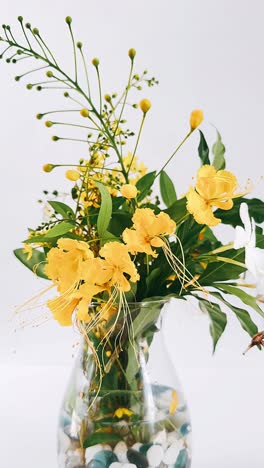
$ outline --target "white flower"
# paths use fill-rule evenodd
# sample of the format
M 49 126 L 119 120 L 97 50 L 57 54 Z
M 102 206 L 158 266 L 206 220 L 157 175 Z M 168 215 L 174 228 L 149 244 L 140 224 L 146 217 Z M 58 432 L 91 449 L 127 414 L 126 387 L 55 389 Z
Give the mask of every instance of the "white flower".
M 234 249 L 245 248 L 245 263 L 247 268 L 249 272 L 253 274 L 256 279 L 260 279 L 261 276 L 264 276 L 264 249 L 257 248 L 256 245 L 255 223 L 249 216 L 248 207 L 246 203 L 242 203 L 240 206 L 240 217 L 244 227 L 238 226 L 236 227 L 235 232 Z

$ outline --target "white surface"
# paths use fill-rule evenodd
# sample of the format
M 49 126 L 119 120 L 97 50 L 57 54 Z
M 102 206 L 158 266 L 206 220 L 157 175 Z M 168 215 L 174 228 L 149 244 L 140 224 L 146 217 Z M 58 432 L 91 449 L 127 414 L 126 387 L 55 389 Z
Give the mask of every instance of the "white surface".
M 263 47 L 264 39 L 263 23 L 264 5 L 262 0 L 234 0 L 134 1 L 130 3 L 119 0 L 90 2 L 54 1 L 13 0 L 1 3 L 1 22 L 10 23 L 20 14 L 42 31 L 69 68 L 72 64 L 70 43 L 63 19 L 69 13 L 74 19 L 74 28 L 78 38 L 88 45 L 88 58 L 100 56 L 105 91 L 119 89 L 126 79 L 127 51 L 129 47 L 137 48 L 138 70 L 146 68 L 160 80 L 160 86 L 144 94 L 154 102 L 138 154 L 152 169 L 165 161 L 175 146 L 185 134 L 190 110 L 197 107 L 203 107 L 207 121 L 203 128 L 213 142 L 214 132 L 208 122 L 213 122 L 220 130 L 227 148 L 228 168 L 236 173 L 243 187 L 249 175 L 257 186 L 254 196 L 264 193 L 258 179 L 263 173 L 263 109 L 264 87 Z M 43 163 L 71 161 L 83 155 L 83 147 L 75 144 L 53 143 L 48 139 L 51 133 L 33 116 L 38 112 L 59 107 L 60 99 L 52 94 L 29 92 L 12 80 L 19 68 L 1 63 L 0 74 L 1 129 L 0 148 L 0 187 L 2 240 L 1 247 L 1 305 L 0 330 L 1 381 L 0 390 L 0 434 L 1 466 L 9 468 L 55 468 L 55 429 L 57 414 L 71 359 L 72 345 L 78 339 L 52 323 L 14 335 L 9 321 L 13 306 L 21 303 L 42 289 L 44 282 L 39 281 L 16 262 L 11 253 L 26 235 L 26 227 L 39 223 L 39 206 L 36 202 L 42 189 L 68 189 L 61 173 L 43 174 L 40 169 Z M 171 315 L 167 329 L 168 343 L 181 377 L 191 407 L 194 430 L 195 461 L 192 468 L 263 468 L 263 396 L 264 392 L 263 353 L 254 350 L 245 358 L 240 355 L 248 343 L 248 338 L 233 318 L 214 358 L 212 358 L 207 320 L 189 307 Z M 194 135 L 169 169 L 178 186 L 178 194 L 186 191 L 198 166 L 196 151 L 198 137 Z M 139 125 L 134 117 L 135 128 Z

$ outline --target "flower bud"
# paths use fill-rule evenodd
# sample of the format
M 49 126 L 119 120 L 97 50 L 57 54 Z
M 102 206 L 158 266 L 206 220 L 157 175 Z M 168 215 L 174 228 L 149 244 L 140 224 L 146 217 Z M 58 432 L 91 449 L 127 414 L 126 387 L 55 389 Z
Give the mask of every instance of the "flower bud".
M 76 45 L 78 49 L 82 49 L 83 45 L 82 42 L 78 41 L 76 44 Z
M 53 72 L 50 70 L 46 72 L 46 76 L 49 78 L 53 77 Z
M 17 18 L 19 22 L 23 22 L 23 17 L 22 16 L 18 16 L 18 18 Z
M 26 85 L 26 89 L 31 90 L 33 86 L 31 83 L 29 83 Z
M 64 92 L 64 97 L 68 98 L 69 97 L 69 93 L 68 92 Z
M 59 140 L 60 138 L 57 136 L 52 136 L 51 140 L 52 138 L 52 141 L 56 141 L 55 142 Z
M 25 25 L 25 26 L 27 29 L 31 29 L 31 24 L 27 22 Z
M 97 58 L 93 58 L 92 60 L 92 64 L 97 68 L 99 64 L 99 59 Z
M 125 184 L 121 186 L 120 191 L 121 195 L 126 198 L 129 199 L 131 199 L 136 198 L 138 191 L 135 185 L 129 184 Z
M 111 102 L 111 96 L 109 94 L 105 94 L 104 98 L 106 102 Z
M 148 112 L 151 107 L 151 103 L 148 99 L 145 99 L 141 100 L 139 104 L 140 108 L 145 115 Z
M 111 357 L 112 353 L 111 350 L 107 350 L 106 353 L 106 357 Z
M 51 121 L 46 121 L 45 124 L 46 127 L 49 128 L 53 126 L 53 122 Z
M 47 163 L 48 164 L 44 164 L 42 168 L 44 172 L 48 172 L 47 173 L 52 171 L 53 170 L 55 166 L 53 164 Z
M 72 18 L 69 16 L 68 15 L 65 19 L 66 22 L 69 26 L 72 22 Z
M 33 27 L 32 33 L 35 35 L 39 35 L 39 29 L 35 27 L 34 29 Z
M 201 110 L 194 110 L 191 112 L 190 119 L 190 125 L 191 131 L 195 130 L 202 122 L 204 118 L 203 113 Z
M 65 174 L 66 178 L 71 181 L 77 181 L 80 177 L 80 173 L 75 170 L 67 170 Z
M 37 119 L 40 120 L 42 119 L 44 114 L 38 113 L 36 116 Z
M 82 110 L 81 108 L 80 114 L 81 116 L 87 118 L 89 115 L 89 110 L 87 108 L 83 108 Z
M 130 48 L 128 52 L 128 55 L 132 61 L 135 57 L 136 55 L 136 50 L 134 48 Z

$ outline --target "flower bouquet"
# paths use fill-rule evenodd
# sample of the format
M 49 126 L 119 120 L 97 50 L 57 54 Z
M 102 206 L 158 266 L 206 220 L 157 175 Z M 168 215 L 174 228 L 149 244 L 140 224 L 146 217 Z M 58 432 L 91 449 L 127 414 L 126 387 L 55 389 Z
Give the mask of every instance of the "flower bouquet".
M 170 298 L 185 299 L 192 297 L 203 313 L 208 315 L 214 350 L 226 327 L 227 317 L 222 305 L 236 315 L 242 328 L 252 337 L 256 336 L 258 329 L 247 309 L 251 308 L 253 313 L 264 315 L 254 296 L 245 292 L 241 276 L 248 270 L 256 276 L 263 273 L 264 236 L 261 227 L 255 225 L 264 222 L 264 204 L 260 199 L 248 198 L 250 188 L 240 188 L 236 176 L 226 169 L 225 150 L 219 131 L 211 152 L 203 132 L 199 130 L 198 161 L 200 165 L 195 182 L 191 182 L 184 196 L 177 198 L 175 184 L 165 170 L 185 141 L 191 137 L 203 121 L 202 110 L 191 111 L 188 133 L 162 166 L 150 173 L 137 156 L 143 127 L 151 108 L 151 102 L 145 98 L 139 100 L 136 93 L 159 82 L 145 70 L 140 73 L 135 70 L 136 50 L 127 51 L 130 68 L 125 88 L 119 93 L 103 93 L 99 59 L 95 57 L 88 65 L 83 44 L 75 40 L 70 17 L 65 18 L 73 48 L 74 69 L 72 74 L 65 71 L 38 29 L 18 17 L 22 37 L 9 26 L 4 24 L 1 42 L 6 45 L 0 57 L 12 64 L 35 62 L 36 66 L 15 77 L 16 82 L 31 77 L 26 86 L 28 90 L 63 90 L 65 103 L 60 110 L 51 110 L 36 114 L 39 120 L 45 119 L 45 127 L 68 129 L 77 135 L 61 135 L 59 130 L 51 137 L 54 142 L 66 140 L 81 141 L 86 145 L 86 156 L 69 164 L 49 162 L 42 167 L 46 173 L 63 170 L 71 185 L 70 193 L 62 198 L 57 190 L 45 201 L 46 219 L 38 226 L 30 230 L 22 248 L 13 251 L 17 258 L 36 275 L 47 280 L 49 285 L 43 294 L 55 292 L 46 301 L 48 313 L 61 326 L 74 326 L 81 334 L 80 351 L 61 411 L 59 433 L 59 466 L 68 468 L 87 467 L 99 468 L 125 466 L 143 467 L 152 466 L 186 468 L 190 463 L 189 417 L 183 394 L 171 368 L 166 371 L 168 360 L 158 339 L 162 312 Z M 220 222 L 236 228 L 233 239 L 224 245 L 212 231 Z M 127 126 L 126 113 L 131 107 L 139 117 L 139 130 L 135 133 Z M 90 76 L 94 72 L 99 89 L 91 89 Z M 233 305 L 234 298 L 244 305 Z M 156 358 L 150 357 L 155 347 Z

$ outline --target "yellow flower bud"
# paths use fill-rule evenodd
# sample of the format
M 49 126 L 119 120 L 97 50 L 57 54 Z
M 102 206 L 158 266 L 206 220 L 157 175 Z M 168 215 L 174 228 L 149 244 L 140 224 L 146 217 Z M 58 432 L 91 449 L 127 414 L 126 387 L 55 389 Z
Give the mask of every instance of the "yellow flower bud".
M 111 96 L 109 94 L 105 94 L 104 98 L 106 102 L 111 102 Z
M 109 349 L 107 352 L 106 350 L 106 355 L 107 357 L 111 357 L 112 353 Z
M 148 99 L 145 99 L 141 100 L 139 104 L 140 108 L 145 115 L 148 112 L 151 107 L 151 103 Z
M 95 58 L 92 59 L 92 64 L 96 67 L 98 67 L 99 63 L 99 59 L 95 57 Z
M 121 186 L 120 191 L 122 196 L 128 199 L 131 199 L 136 198 L 138 190 L 137 189 L 135 185 L 129 184 L 123 184 L 125 185 Z
M 46 121 L 45 124 L 46 127 L 49 128 L 53 126 L 53 122 L 51 121 Z
M 128 55 L 132 61 L 136 55 L 136 50 L 133 48 L 131 48 L 130 50 L 129 48 Z
M 197 109 L 192 111 L 190 117 L 190 126 L 192 131 L 196 129 L 202 122 L 204 118 L 203 113 L 202 111 Z
M 47 163 L 49 164 L 44 164 L 42 169 L 43 169 L 44 172 L 51 172 L 55 166 L 53 164 Z
M 67 170 L 65 174 L 66 178 L 71 181 L 77 181 L 80 177 L 80 173 L 75 170 Z
M 81 108 L 80 114 L 81 116 L 87 118 L 89 115 L 89 110 L 87 108 L 83 108 L 82 110 Z

